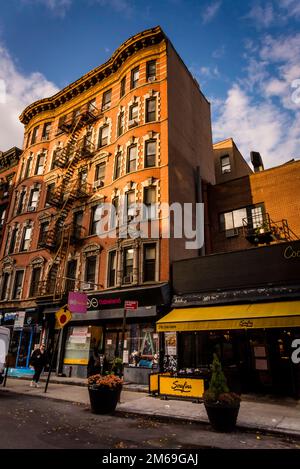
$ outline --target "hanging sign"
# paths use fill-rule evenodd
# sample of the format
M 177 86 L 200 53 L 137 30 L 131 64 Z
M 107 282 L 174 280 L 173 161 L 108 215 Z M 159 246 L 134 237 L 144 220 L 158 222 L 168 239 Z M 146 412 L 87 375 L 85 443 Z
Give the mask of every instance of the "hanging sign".
M 87 312 L 87 308 L 88 298 L 86 293 L 78 292 L 69 292 L 68 297 L 68 307 L 71 313 L 84 314 L 88 313 Z
M 15 317 L 14 324 L 14 330 L 22 330 L 24 326 L 25 316 L 25 312 L 21 311 L 17 312 Z
M 72 316 L 71 312 L 68 309 L 67 305 L 66 305 L 55 313 L 56 318 L 56 322 L 55 329 L 60 329 L 62 328 L 71 320 Z

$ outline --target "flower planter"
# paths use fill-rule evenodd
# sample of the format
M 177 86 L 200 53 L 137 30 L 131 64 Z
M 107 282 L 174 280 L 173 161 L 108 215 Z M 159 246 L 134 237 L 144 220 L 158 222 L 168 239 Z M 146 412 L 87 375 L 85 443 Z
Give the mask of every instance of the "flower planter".
M 89 386 L 88 391 L 89 389 L 89 394 L 92 412 L 96 414 L 109 414 L 114 412 L 120 397 L 121 391 L 121 387 L 110 389 L 106 387 L 97 387 Z
M 204 403 L 210 423 L 215 431 L 222 432 L 232 432 L 235 428 L 240 406 L 240 403 L 232 404 L 228 405 L 210 402 L 206 402 Z

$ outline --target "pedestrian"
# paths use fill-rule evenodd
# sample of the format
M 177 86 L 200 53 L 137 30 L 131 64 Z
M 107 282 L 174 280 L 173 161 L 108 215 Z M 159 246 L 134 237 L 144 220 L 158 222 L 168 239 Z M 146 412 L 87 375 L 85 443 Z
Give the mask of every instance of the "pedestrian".
M 30 365 L 33 366 L 35 372 L 33 376 L 32 380 L 30 384 L 31 387 L 40 387 L 38 383 L 39 383 L 40 376 L 44 367 L 46 366 L 48 362 L 47 355 L 45 348 L 45 347 L 42 343 L 42 345 L 33 351 L 33 352 L 30 359 Z
M 87 377 L 92 376 L 96 374 L 100 374 L 101 372 L 101 362 L 99 353 L 97 349 L 98 348 L 95 348 L 89 360 L 87 368 Z

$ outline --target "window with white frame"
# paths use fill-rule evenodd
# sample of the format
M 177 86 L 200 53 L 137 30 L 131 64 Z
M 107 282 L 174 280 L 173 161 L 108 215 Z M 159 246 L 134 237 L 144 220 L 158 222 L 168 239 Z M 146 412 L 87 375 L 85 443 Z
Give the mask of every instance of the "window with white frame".
M 12 299 L 19 299 L 21 298 L 23 279 L 24 275 L 24 271 L 22 270 L 18 270 L 15 274 L 15 278 L 13 292 Z
M 1 290 L 1 300 L 5 300 L 8 299 L 8 289 L 9 285 L 10 275 L 8 272 L 4 272 L 2 279 Z
M 127 155 L 127 159 L 126 172 L 129 173 L 135 171 L 136 171 L 137 157 L 137 145 L 131 145 L 128 149 Z
M 32 144 L 36 143 L 37 139 L 38 132 L 39 126 L 36 126 L 33 130 L 32 134 L 31 143 Z
M 110 251 L 108 255 L 108 287 L 112 287 L 116 285 L 116 251 Z
M 118 122 L 117 135 L 118 137 L 122 135 L 124 132 L 124 111 L 121 111 L 119 115 L 118 116 Z
M 32 231 L 32 227 L 31 225 L 27 225 L 23 230 L 23 235 L 20 248 L 20 251 L 28 251 L 29 249 L 31 239 Z
M 129 108 L 129 125 L 131 125 L 134 121 L 136 124 L 138 117 L 138 103 L 133 103 Z
M 134 250 L 132 247 L 128 247 L 124 249 L 123 254 L 123 283 L 132 283 L 133 279 L 133 268 Z
M 133 190 L 131 190 L 127 192 L 125 196 L 125 222 L 131 219 L 135 216 L 136 212 L 135 201 L 135 191 Z
M 117 227 L 118 226 L 119 212 L 119 197 L 114 197 L 112 201 L 112 208 L 110 216 L 110 228 L 112 229 Z
M 105 177 L 106 163 L 104 162 L 101 163 L 97 164 L 95 168 L 95 177 L 94 181 L 97 182 L 101 183 L 102 186 L 104 183 Z
M 31 189 L 29 198 L 28 207 L 28 211 L 35 211 L 37 207 L 38 204 L 39 190 L 38 188 L 33 188 L 35 189 Z
M 47 122 L 49 123 L 45 123 L 43 129 L 42 136 L 42 140 L 49 140 L 50 136 L 51 127 L 51 123 Z
M 97 234 L 97 231 L 100 224 L 102 213 L 101 204 L 100 204 L 93 206 L 91 209 L 91 214 L 90 231 L 90 235 L 94 235 Z
M 96 254 L 91 256 L 87 256 L 86 258 L 85 267 L 85 275 L 84 279 L 86 283 L 85 287 L 87 288 L 85 289 L 94 289 L 96 280 L 96 272 L 97 258 Z
M 138 86 L 139 78 L 139 67 L 135 67 L 131 72 L 131 89 L 133 89 L 137 87 Z
M 102 111 L 104 111 L 110 108 L 111 104 L 111 100 L 112 90 L 110 89 L 103 93 L 102 102 Z
M 221 166 L 221 173 L 223 174 L 230 173 L 231 171 L 231 166 L 230 159 L 229 155 L 225 155 L 220 158 Z
M 152 167 L 154 167 L 156 164 L 156 140 L 152 140 L 152 139 L 145 142 L 145 153 L 144 164 L 145 168 Z
M 156 277 L 156 243 L 151 243 L 147 244 L 144 244 L 143 249 L 143 282 L 154 281 L 155 281 Z
M 26 163 L 25 174 L 24 173 L 24 178 L 26 178 L 30 177 L 31 173 L 32 159 L 33 161 L 33 154 L 31 153 L 29 158 L 28 159 Z
M 8 254 L 15 252 L 16 243 L 18 231 L 18 227 L 16 226 L 12 229 L 11 234 L 10 241 L 9 243 Z
M 156 121 L 156 98 L 154 97 L 155 98 L 150 98 L 146 100 L 146 109 L 145 116 L 146 122 L 149 122 Z
M 22 213 L 24 208 L 24 201 L 26 193 L 26 190 L 24 189 L 19 193 L 19 197 L 17 205 L 16 215 L 18 215 Z
M 125 95 L 126 89 L 126 76 L 124 76 L 121 81 L 120 86 L 120 98 L 121 98 Z
M 105 125 L 101 127 L 99 131 L 98 146 L 98 148 L 100 148 L 108 144 L 109 129 L 109 125 Z
M 44 152 L 42 153 L 40 153 L 37 157 L 37 159 L 35 171 L 35 175 L 42 175 L 43 173 L 45 160 L 45 156 L 46 156 Z
M 156 77 L 156 61 L 154 60 L 150 60 L 152 61 L 148 61 L 146 65 L 146 73 L 147 81 L 154 81 Z
M 121 176 L 121 168 L 122 156 L 121 152 L 118 152 L 115 157 L 114 177 L 115 180 Z
M 145 209 L 144 218 L 147 219 L 155 219 L 156 217 L 156 187 L 154 186 L 147 186 L 149 187 L 144 187 L 144 211 Z

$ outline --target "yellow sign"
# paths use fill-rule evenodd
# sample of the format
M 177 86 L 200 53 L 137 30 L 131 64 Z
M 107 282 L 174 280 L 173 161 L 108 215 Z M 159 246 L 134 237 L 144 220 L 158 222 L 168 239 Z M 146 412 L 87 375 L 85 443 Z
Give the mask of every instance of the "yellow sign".
M 203 395 L 204 391 L 204 380 L 196 378 L 181 378 L 175 377 L 159 376 L 159 394 L 161 395 L 174 396 L 182 398 L 192 398 L 201 399 Z
M 60 329 L 62 328 L 71 320 L 72 316 L 71 312 L 68 309 L 67 305 L 63 307 L 55 313 L 56 318 L 56 322 L 55 329 Z
M 88 359 L 83 359 L 85 358 L 79 359 L 65 358 L 64 360 L 64 364 L 72 364 L 83 365 L 87 365 L 88 363 Z

